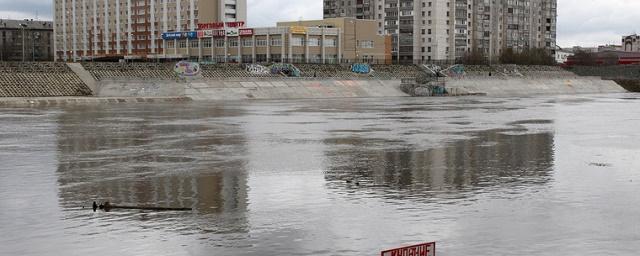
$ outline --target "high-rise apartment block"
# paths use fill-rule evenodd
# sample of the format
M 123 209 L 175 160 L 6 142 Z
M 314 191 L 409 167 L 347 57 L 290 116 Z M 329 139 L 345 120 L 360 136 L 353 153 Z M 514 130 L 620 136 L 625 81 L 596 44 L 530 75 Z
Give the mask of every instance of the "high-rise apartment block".
M 324 0 L 324 18 L 343 17 L 351 17 L 376 20 L 378 24 L 378 33 L 392 35 L 394 59 L 409 62 L 418 62 L 436 60 L 452 60 L 463 57 L 472 51 L 481 51 L 487 58 L 496 59 L 506 48 L 518 51 L 528 48 L 546 48 L 553 52 L 556 44 L 557 0 Z
M 57 60 L 74 60 L 111 57 L 118 58 L 124 57 L 135 58 L 152 57 L 161 54 L 165 47 L 161 36 L 163 32 L 182 31 L 192 31 L 196 30 L 198 23 L 246 21 L 246 0 L 54 0 L 54 11 L 55 51 Z

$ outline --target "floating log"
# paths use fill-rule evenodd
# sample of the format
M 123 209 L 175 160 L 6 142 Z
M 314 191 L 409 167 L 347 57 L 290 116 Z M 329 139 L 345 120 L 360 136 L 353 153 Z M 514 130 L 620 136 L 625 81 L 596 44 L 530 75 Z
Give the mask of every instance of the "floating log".
M 98 205 L 95 201 L 93 204 L 94 213 L 97 209 L 105 210 L 104 211 L 108 212 L 114 209 L 134 210 L 138 210 L 161 211 L 191 211 L 194 209 L 190 208 L 182 208 L 162 207 L 140 206 L 124 206 L 111 204 L 110 202 L 106 202 L 102 204 Z

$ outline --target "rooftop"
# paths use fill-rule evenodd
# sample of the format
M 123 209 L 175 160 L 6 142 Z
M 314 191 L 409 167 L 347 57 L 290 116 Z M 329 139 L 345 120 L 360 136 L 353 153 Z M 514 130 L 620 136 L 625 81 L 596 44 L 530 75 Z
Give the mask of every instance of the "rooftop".
M 14 20 L 0 19 L 0 29 L 19 29 L 21 28 L 21 24 L 26 24 L 26 28 L 31 29 L 38 29 L 53 30 L 53 22 L 49 21 L 36 21 L 32 19 L 18 20 Z

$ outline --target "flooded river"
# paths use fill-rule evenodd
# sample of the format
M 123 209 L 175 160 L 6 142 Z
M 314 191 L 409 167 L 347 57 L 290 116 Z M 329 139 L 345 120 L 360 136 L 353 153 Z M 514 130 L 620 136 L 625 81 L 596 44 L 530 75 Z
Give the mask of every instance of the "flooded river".
M 378 255 L 383 249 L 436 240 L 440 255 L 638 255 L 640 244 L 640 94 L 604 96 L 567 96 L 519 99 L 513 98 L 353 99 L 302 101 L 266 101 L 219 103 L 135 104 L 45 108 L 0 108 L 0 255 Z M 94 213 L 89 207 L 94 200 L 120 204 L 194 208 L 193 212 L 153 212 L 125 210 Z

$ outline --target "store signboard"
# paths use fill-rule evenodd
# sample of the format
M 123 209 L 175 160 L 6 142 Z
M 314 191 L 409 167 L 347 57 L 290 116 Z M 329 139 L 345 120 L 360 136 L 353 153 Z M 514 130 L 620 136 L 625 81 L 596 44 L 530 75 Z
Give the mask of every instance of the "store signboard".
M 162 34 L 162 38 L 165 40 L 184 39 L 194 39 L 198 38 L 198 33 L 195 31 L 190 31 L 188 32 L 170 32 L 164 33 Z
M 404 247 L 383 251 L 381 252 L 381 256 L 435 256 L 436 248 L 436 242 L 431 242 L 427 243 L 420 244 Z

